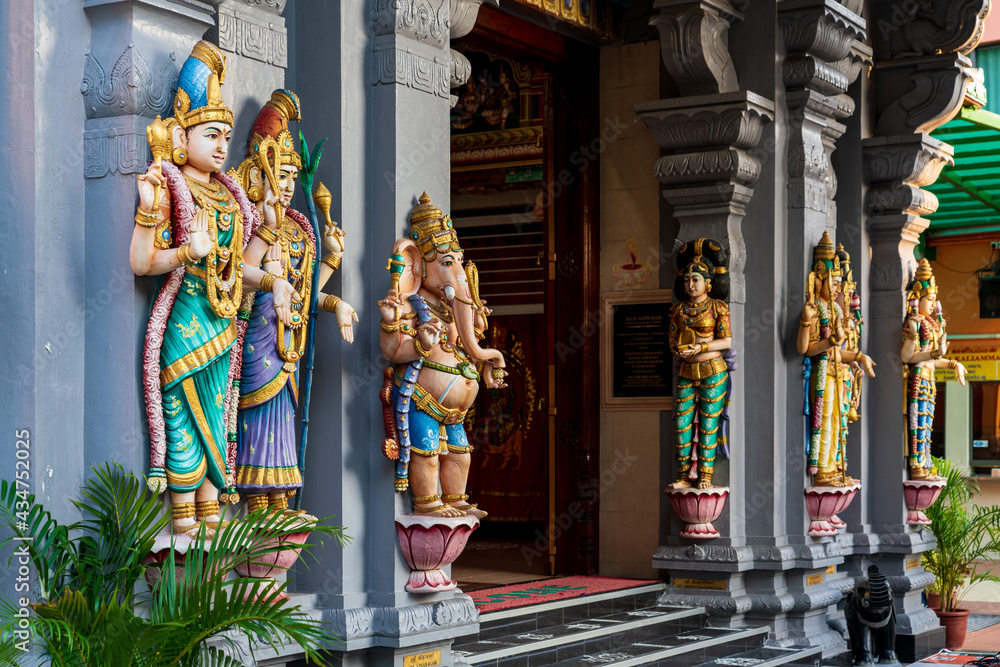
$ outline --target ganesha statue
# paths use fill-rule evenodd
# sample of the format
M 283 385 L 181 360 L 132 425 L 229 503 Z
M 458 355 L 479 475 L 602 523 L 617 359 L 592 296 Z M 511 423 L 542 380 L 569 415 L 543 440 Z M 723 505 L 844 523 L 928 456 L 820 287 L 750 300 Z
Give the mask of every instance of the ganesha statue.
M 220 500 L 235 501 L 236 419 L 243 339 L 247 322 L 236 318 L 245 294 L 263 288 L 271 290 L 279 319 L 290 327 L 295 290 L 284 278 L 264 282 L 264 272 L 245 257 L 263 255 L 268 246 L 255 234 L 262 223 L 259 214 L 238 182 L 220 171 L 227 157 L 234 114 L 222 101 L 221 86 L 225 78 L 225 57 L 215 45 L 200 40 L 182 68 L 170 119 L 157 119 L 146 129 L 154 161 L 145 174 L 138 175 L 139 202 L 130 248 L 130 265 L 137 275 L 165 275 L 154 301 L 146 333 L 143 363 L 143 380 L 151 450 L 149 487 L 156 492 L 171 491 L 172 525 L 177 533 L 191 533 L 205 524 L 209 537 L 221 521 Z
M 505 388 L 504 356 L 498 350 L 481 347 L 489 313 L 478 294 L 478 274 L 474 263 L 464 264 L 464 255 L 451 221 L 424 193 L 410 214 L 410 235 L 394 243 L 389 266 L 393 286 L 378 304 L 381 317 L 380 349 L 390 363 L 381 397 L 386 413 L 387 438 L 383 446 L 385 455 L 395 460 L 395 490 L 412 489 L 414 514 L 451 518 L 470 516 L 482 519 L 487 513 L 470 502 L 466 487 L 472 451 L 463 423 L 476 398 L 481 378 L 489 388 Z

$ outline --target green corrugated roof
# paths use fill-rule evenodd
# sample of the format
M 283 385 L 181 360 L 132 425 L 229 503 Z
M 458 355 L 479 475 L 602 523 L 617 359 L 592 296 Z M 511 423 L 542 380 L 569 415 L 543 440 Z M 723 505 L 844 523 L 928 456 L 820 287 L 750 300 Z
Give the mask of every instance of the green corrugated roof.
M 1000 115 L 984 109 L 978 110 L 965 106 L 956 118 L 934 131 L 931 135 L 955 147 L 955 166 L 945 166 L 935 184 L 925 187 L 939 198 L 938 210 L 929 216 L 930 226 L 927 234 L 930 238 L 996 230 L 1000 228 Z

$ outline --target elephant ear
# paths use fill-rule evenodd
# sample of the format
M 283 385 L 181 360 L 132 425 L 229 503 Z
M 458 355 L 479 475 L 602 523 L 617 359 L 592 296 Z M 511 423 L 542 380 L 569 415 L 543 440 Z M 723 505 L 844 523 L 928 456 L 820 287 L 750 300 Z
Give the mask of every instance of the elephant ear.
M 415 242 L 409 239 L 400 239 L 393 245 L 392 256 L 401 256 L 403 260 L 403 270 L 399 277 L 398 290 L 400 297 L 404 298 L 417 292 L 421 287 L 423 268 L 423 258 Z

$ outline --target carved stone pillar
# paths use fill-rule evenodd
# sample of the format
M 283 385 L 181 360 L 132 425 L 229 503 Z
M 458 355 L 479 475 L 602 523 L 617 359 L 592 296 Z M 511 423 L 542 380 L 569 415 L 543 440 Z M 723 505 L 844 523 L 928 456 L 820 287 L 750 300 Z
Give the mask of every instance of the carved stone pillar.
M 144 129 L 157 114 L 169 115 L 179 68 L 195 43 L 213 24 L 214 9 L 211 4 L 189 0 L 169 0 L 155 4 L 133 0 L 119 0 L 112 2 L 84 2 L 90 29 L 90 46 L 84 58 L 81 102 L 85 110 L 83 167 L 86 203 L 85 227 L 87 242 L 84 246 L 87 307 L 93 314 L 87 318 L 85 387 L 88 398 L 84 433 L 87 461 L 94 464 L 114 459 L 134 471 L 147 472 L 149 459 L 140 366 L 149 308 L 158 281 L 153 277 L 136 278 L 127 262 L 137 200 L 136 175 L 145 171 L 149 153 Z M 108 400 L 110 387 L 119 400 Z
M 863 142 L 865 174 L 870 184 L 865 203 L 872 248 L 870 283 L 871 312 L 868 324 L 872 356 L 879 365 L 878 391 L 871 394 L 871 414 L 895 417 L 865 420 L 870 433 L 872 466 L 881 476 L 879 487 L 871 489 L 871 523 L 879 538 L 879 567 L 893 586 L 898 621 L 900 660 L 912 659 L 913 644 L 939 631 L 936 617 L 920 604 L 920 590 L 934 580 L 919 564 L 919 553 L 934 547 L 932 534 L 918 526 L 908 526 L 903 480 L 908 476 L 904 454 L 905 425 L 901 405 L 904 389 L 900 374 L 900 332 L 905 310 L 905 288 L 915 267 L 913 250 L 928 223 L 923 217 L 937 210 L 937 199 L 921 187 L 934 183 L 944 165 L 953 163 L 952 147 L 927 135 L 959 112 L 969 74 L 967 56 L 979 41 L 990 0 L 935 0 L 921 3 L 875 4 L 872 21 L 880 28 L 872 31 L 875 63 L 872 88 L 876 115 L 876 136 Z
M 285 72 L 288 61 L 288 43 L 285 22 L 281 15 L 288 0 L 216 0 L 218 7 L 216 25 L 206 37 L 219 46 L 227 58 L 227 78 L 222 90 L 224 99 L 233 111 L 235 124 L 226 169 L 238 166 L 243 160 L 252 125 L 261 107 L 268 101 L 273 90 L 285 87 Z M 319 111 L 305 107 L 304 113 Z M 292 133 L 297 140 L 297 130 L 293 126 Z
M 774 117 L 774 103 L 760 94 L 741 88 L 729 45 L 730 24 L 743 19 L 741 9 L 726 0 L 657 0 L 651 22 L 660 32 L 662 63 L 681 97 L 636 103 L 636 118 L 644 122 L 665 154 L 653 165 L 653 175 L 664 185 L 663 194 L 679 227 L 677 245 L 703 236 L 720 240 L 729 252 L 730 304 L 733 345 L 740 355 L 745 351 L 747 283 L 743 221 L 767 152 L 758 150 L 766 124 Z M 769 445 L 747 442 L 743 419 L 750 401 L 746 395 L 744 373 L 738 368 L 732 375 L 730 461 L 716 458 L 714 484 L 731 489 L 728 506 L 713 523 L 720 536 L 696 544 L 679 535 L 685 524 L 669 511 L 663 515 L 664 531 L 652 565 L 670 573 L 670 583 L 661 601 L 668 604 L 689 603 L 707 606 L 715 624 L 742 625 L 755 604 L 747 589 L 747 578 L 759 551 L 748 544 L 747 511 L 750 484 L 745 475 L 751 448 Z M 664 443 L 665 459 L 672 461 L 665 477 L 673 481 L 677 476 L 672 427 Z

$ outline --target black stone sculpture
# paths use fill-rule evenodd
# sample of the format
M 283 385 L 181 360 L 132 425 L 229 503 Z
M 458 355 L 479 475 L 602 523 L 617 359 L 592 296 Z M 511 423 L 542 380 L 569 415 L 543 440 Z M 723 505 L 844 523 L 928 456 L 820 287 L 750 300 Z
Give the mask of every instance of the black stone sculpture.
M 876 657 L 879 664 L 898 663 L 894 649 L 896 630 L 896 617 L 892 593 L 885 575 L 881 574 L 876 565 L 868 567 L 868 578 L 859 582 L 847 595 L 845 611 L 854 665 L 874 665 Z

